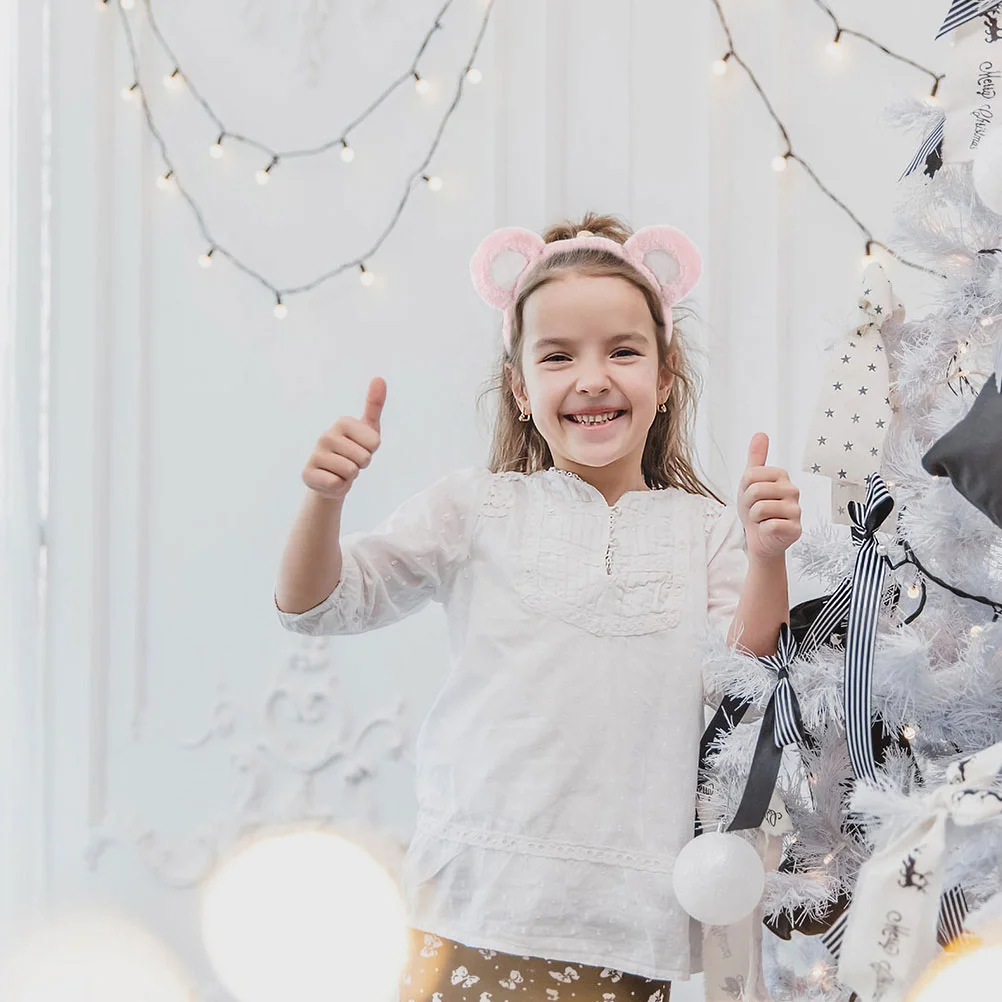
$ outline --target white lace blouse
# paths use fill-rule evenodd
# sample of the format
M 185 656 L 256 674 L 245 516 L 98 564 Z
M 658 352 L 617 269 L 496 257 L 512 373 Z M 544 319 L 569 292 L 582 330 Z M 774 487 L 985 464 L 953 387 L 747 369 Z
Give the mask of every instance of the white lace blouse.
M 329 598 L 303 614 L 277 613 L 285 628 L 304 634 L 351 634 L 386 626 L 437 600 L 446 608 L 452 669 L 421 729 L 417 746 L 418 817 L 402 878 L 412 926 L 474 947 L 610 968 L 650 978 L 681 979 L 701 969 L 695 930 L 673 896 L 671 874 L 676 854 L 692 836 L 696 776 L 704 697 L 697 645 L 707 628 L 727 632 L 747 568 L 742 528 L 733 511 L 708 498 L 673 489 L 628 492 L 610 507 L 598 489 L 575 475 L 551 468 L 528 475 L 469 467 L 451 473 L 404 503 L 374 530 L 342 537 L 343 576 Z

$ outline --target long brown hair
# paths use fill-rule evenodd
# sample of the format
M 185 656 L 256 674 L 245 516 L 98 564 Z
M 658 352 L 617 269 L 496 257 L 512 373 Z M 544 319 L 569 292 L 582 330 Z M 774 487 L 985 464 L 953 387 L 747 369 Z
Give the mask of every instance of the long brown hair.
M 619 276 L 637 287 L 644 295 L 655 326 L 659 375 L 675 376 L 664 413 L 656 410 L 642 456 L 642 476 L 650 489 L 675 488 L 721 500 L 697 475 L 692 458 L 691 435 L 699 389 L 698 377 L 690 361 L 679 321 L 694 314 L 686 307 L 673 307 L 670 348 L 666 338 L 666 319 L 662 301 L 642 275 L 617 256 L 600 249 L 575 249 L 549 257 L 540 263 L 524 285 L 514 305 L 510 352 L 503 348 L 490 383 L 480 396 L 496 392 L 499 398 L 488 465 L 492 472 L 514 471 L 529 474 L 554 465 L 549 446 L 532 421 L 519 422 L 519 407 L 512 392 L 511 372 L 513 368 L 524 385 L 521 357 L 524 333 L 523 322 L 524 304 L 533 291 L 571 270 L 588 276 Z M 633 231 L 616 216 L 587 213 L 580 222 L 567 220 L 549 227 L 542 236 L 546 243 L 572 238 L 582 229 L 624 244 Z

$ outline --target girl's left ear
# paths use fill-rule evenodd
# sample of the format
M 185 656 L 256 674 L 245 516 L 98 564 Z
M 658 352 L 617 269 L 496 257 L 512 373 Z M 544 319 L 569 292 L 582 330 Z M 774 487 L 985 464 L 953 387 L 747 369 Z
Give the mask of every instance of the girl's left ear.
M 669 306 L 678 302 L 694 288 L 701 274 L 701 258 L 694 244 L 681 230 L 665 225 L 652 225 L 640 229 L 625 242 L 624 248 L 633 259 L 641 263 L 653 274 L 660 284 L 662 295 Z

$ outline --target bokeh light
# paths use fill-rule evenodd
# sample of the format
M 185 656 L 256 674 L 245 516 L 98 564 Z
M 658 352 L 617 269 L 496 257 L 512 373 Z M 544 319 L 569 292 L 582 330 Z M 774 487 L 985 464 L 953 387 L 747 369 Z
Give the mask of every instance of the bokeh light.
M 109 910 L 74 908 L 38 923 L 15 940 L 0 959 L 0 998 L 5 1002 L 139 1002 L 196 1002 L 197 996 L 193 984 L 177 958 L 158 938 L 128 917 Z
M 999 973 L 1002 968 L 1002 945 L 994 943 L 990 945 L 975 945 L 966 949 L 952 950 L 942 954 L 924 974 L 909 997 L 909 1002 L 957 1002 L 961 1000 L 985 1000 L 997 997 Z
M 241 1002 L 334 1002 L 382 1002 L 394 992 L 406 959 L 407 933 L 405 913 L 396 884 L 388 873 L 362 848 L 331 832 L 317 829 L 271 833 L 241 849 L 210 877 L 202 893 L 202 929 L 205 947 L 220 982 Z

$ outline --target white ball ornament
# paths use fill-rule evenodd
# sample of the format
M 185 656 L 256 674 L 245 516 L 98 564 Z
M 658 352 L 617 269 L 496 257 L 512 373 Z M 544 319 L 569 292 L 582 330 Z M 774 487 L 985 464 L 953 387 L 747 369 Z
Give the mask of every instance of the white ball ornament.
M 709 832 L 694 838 L 679 853 L 673 871 L 674 892 L 678 901 L 686 912 L 702 924 L 725 927 L 740 921 L 752 912 L 761 899 L 765 883 L 764 865 L 754 847 L 736 834 L 724 832 Z
M 972 179 L 978 194 L 987 207 L 997 214 L 1002 215 L 1002 127 L 996 125 L 982 142 L 982 146 L 977 152 L 972 168 Z

